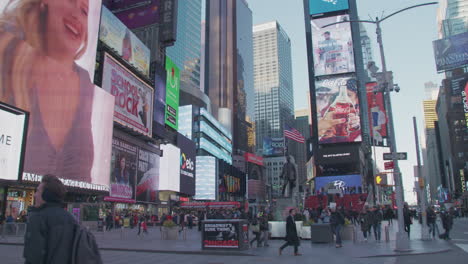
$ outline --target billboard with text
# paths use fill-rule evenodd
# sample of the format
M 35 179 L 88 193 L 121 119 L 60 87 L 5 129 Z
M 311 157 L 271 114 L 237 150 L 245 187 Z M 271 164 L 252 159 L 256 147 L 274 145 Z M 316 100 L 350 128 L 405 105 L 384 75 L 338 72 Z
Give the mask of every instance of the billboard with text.
M 104 5 L 110 9 L 114 14 L 117 17 L 129 28 L 131 29 L 143 27 L 150 25 L 155 24 L 160 22 L 160 16 L 159 12 L 160 6 L 160 0 L 104 0 Z
M 348 0 L 309 0 L 309 14 L 312 15 L 320 14 L 338 11 L 350 9 L 349 8 Z
M 283 156 L 285 152 L 285 141 L 283 137 L 279 138 L 264 137 L 263 140 L 263 156 Z
M 169 57 L 166 57 L 166 70 L 167 74 L 166 83 L 166 101 L 165 120 L 165 124 L 174 129 L 174 130 L 178 130 L 178 119 L 180 87 L 180 71 L 178 67 L 172 61 Z
M 468 64 L 468 32 L 454 35 L 447 38 L 434 41 L 433 45 L 437 71 L 441 71 L 453 69 Z

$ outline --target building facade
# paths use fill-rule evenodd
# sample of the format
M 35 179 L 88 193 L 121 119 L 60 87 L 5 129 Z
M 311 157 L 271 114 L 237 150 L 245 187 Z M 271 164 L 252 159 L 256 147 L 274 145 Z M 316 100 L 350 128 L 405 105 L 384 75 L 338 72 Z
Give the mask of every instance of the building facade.
M 282 179 L 280 178 L 284 164 L 286 163 L 286 159 L 283 155 L 282 157 L 272 157 L 264 158 L 264 163 L 266 170 L 266 181 L 269 188 L 267 191 L 268 195 L 267 196 L 269 199 L 274 198 L 282 197 Z

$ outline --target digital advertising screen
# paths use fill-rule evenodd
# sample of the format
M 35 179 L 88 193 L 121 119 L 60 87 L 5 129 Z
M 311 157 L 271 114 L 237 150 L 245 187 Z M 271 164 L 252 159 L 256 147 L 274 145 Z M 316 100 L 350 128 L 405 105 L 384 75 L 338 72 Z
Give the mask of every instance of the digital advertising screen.
M 22 161 L 24 160 L 25 141 L 27 133 L 28 115 L 24 112 L 18 111 L 0 102 L 0 128 L 0 179 L 11 180 L 17 180 L 21 178 Z
M 332 190 L 336 191 L 336 190 L 348 193 L 359 193 L 359 189 L 362 188 L 362 182 L 361 175 L 345 175 L 341 176 L 337 176 L 317 177 L 315 179 L 315 190 L 321 193 L 328 193 Z
M 106 53 L 104 57 L 102 88 L 115 96 L 115 105 L 114 120 L 123 125 L 131 128 L 140 133 L 150 137 L 152 136 L 152 123 L 153 119 L 152 115 L 151 106 L 153 105 L 154 89 L 128 70 L 116 60 Z
M 178 129 L 178 116 L 179 106 L 180 84 L 180 72 L 179 68 L 174 64 L 170 58 L 166 56 L 166 69 L 167 73 L 166 84 L 166 103 L 165 120 L 165 124 L 177 131 Z
M 338 11 L 350 9 L 349 8 L 348 0 L 309 0 L 309 14 L 312 15 L 320 14 Z
M 179 148 L 171 144 L 162 144 L 160 145 L 162 152 L 163 150 L 163 155 L 160 160 L 160 170 L 159 191 L 169 191 L 180 192 L 180 166 L 174 165 L 174 161 L 180 161 L 181 152 Z
M 264 137 L 263 140 L 263 156 L 280 156 L 284 155 L 285 147 L 285 142 L 284 138 L 278 138 Z
M 354 53 L 351 26 L 349 22 L 337 24 L 323 28 L 323 26 L 336 22 L 349 21 L 349 15 L 339 15 L 330 17 L 314 19 L 311 20 L 312 40 L 314 67 L 315 77 L 319 76 L 346 73 L 355 72 Z
M 103 6 L 102 11 L 101 21 L 99 35 L 99 39 L 108 46 L 115 50 L 123 59 L 140 71 L 146 76 L 149 76 L 150 60 L 150 51 L 141 40 L 114 15 L 110 10 Z
M 456 68 L 468 64 L 468 32 L 455 35 L 442 39 L 434 41 L 433 45 L 437 71 L 442 71 L 451 69 Z
M 159 178 L 160 156 L 157 154 L 147 150 L 140 148 L 138 155 L 137 181 L 136 190 L 136 200 L 146 202 L 156 202 L 158 198 Z
M 461 93 L 462 97 L 462 101 L 465 117 L 466 125 L 468 129 L 468 78 L 462 81 L 461 85 L 463 89 Z
M 334 145 L 323 148 L 319 148 L 316 152 L 315 159 L 317 164 L 324 165 L 333 165 L 351 163 L 359 163 L 360 159 L 360 145 L 346 145 L 332 146 Z
M 197 160 L 196 167 L 196 182 L 195 191 L 196 193 L 194 197 L 195 200 L 216 200 L 216 196 L 217 190 L 216 186 L 217 178 L 216 180 L 217 174 L 217 167 L 216 158 L 211 156 L 197 156 L 196 159 Z
M 358 142 L 362 141 L 361 131 L 360 110 L 357 81 L 355 77 L 329 77 L 316 81 L 315 87 L 318 128 L 317 134 L 319 137 L 319 144 L 340 143 Z
M 109 190 L 109 174 L 112 136 L 112 116 L 114 109 L 114 97 L 93 84 L 96 59 L 97 41 L 101 8 L 101 1 L 71 1 L 53 0 L 47 1 L 48 16 L 43 17 L 39 7 L 23 12 L 24 5 L 32 2 L 30 0 L 0 1 L 0 64 L 2 68 L 0 75 L 0 101 L 30 113 L 30 125 L 26 142 L 26 149 L 22 181 L 39 182 L 44 174 L 55 174 L 68 186 L 97 190 Z
M 105 6 L 111 10 L 114 14 L 117 17 L 129 28 L 131 29 L 143 27 L 157 23 L 159 23 L 160 19 L 159 8 L 160 10 L 160 0 L 104 0 L 103 2 Z
M 191 196 L 195 195 L 195 186 L 196 164 L 196 145 L 193 141 L 178 133 L 177 140 L 177 144 L 180 149 L 180 192 L 184 194 L 191 195 Z
M 191 105 L 186 105 L 184 106 L 180 106 L 179 109 L 179 113 L 178 117 L 179 121 L 178 132 L 186 137 L 190 139 L 192 139 L 193 127 L 193 106 Z
M 383 146 L 384 140 L 387 136 L 387 118 L 384 100 L 383 93 L 373 93 L 374 89 L 377 85 L 377 82 L 366 83 L 367 98 L 369 119 L 371 131 L 371 136 L 373 140 L 373 145 Z
M 155 85 L 154 89 L 155 93 L 154 100 L 154 121 L 159 124 L 164 126 L 165 122 L 166 95 L 166 71 L 164 66 L 158 63 L 154 63 L 155 75 Z

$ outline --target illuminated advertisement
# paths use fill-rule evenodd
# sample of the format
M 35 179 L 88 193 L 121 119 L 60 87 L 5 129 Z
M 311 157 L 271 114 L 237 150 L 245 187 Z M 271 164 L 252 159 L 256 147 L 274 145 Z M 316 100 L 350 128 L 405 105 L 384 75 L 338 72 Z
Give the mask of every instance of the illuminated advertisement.
M 231 155 L 224 150 L 222 150 L 209 141 L 208 139 L 201 137 L 199 140 L 199 148 L 206 150 L 208 152 L 216 157 L 225 161 L 230 164 L 232 164 L 232 159 Z
M 138 155 L 137 181 L 136 190 L 136 200 L 146 202 L 156 202 L 158 197 L 159 182 L 159 178 L 160 156 L 155 153 L 140 148 Z
M 102 88 L 115 96 L 115 105 L 114 120 L 119 123 L 132 128 L 141 133 L 150 137 L 152 136 L 152 112 L 150 106 L 153 106 L 153 89 L 132 73 L 126 69 L 118 62 L 106 53 L 104 59 L 102 84 Z
M 222 160 L 218 160 L 218 180 L 219 178 L 218 186 L 218 190 L 222 197 L 223 198 L 227 198 L 226 194 L 230 194 L 234 195 L 241 196 L 245 193 L 246 174 L 241 171 L 235 167 L 227 163 Z
M 179 109 L 179 114 L 178 118 L 179 122 L 178 132 L 183 135 L 190 139 L 192 139 L 193 121 L 193 106 L 191 105 L 187 105 L 185 106 L 180 106 Z
M 180 159 L 180 149 L 173 145 L 169 144 L 160 145 L 162 152 L 163 150 L 163 155 L 160 160 L 160 170 L 159 191 L 169 191 L 180 192 L 180 166 L 178 166 L 178 162 Z
M 232 153 L 232 145 L 225 137 L 221 135 L 204 121 L 200 121 L 199 124 L 200 131 L 208 136 L 226 150 L 230 153 Z
M 373 140 L 373 144 L 379 146 L 383 146 L 384 140 L 387 136 L 387 120 L 385 106 L 384 102 L 383 93 L 373 93 L 374 89 L 378 84 L 375 82 L 366 84 L 367 97 L 368 107 L 369 120 L 371 131 L 371 136 Z
M 232 140 L 232 134 L 222 125 L 204 108 L 201 108 L 200 111 L 200 115 L 206 118 L 207 118 L 208 121 L 218 129 L 230 140 Z
M 195 195 L 195 186 L 196 164 L 196 144 L 191 140 L 182 135 L 183 134 L 178 133 L 177 140 L 177 144 L 180 149 L 180 193 L 186 194 L 191 196 Z
M 316 100 L 319 144 L 333 143 L 354 142 L 361 142 L 360 108 L 358 94 L 357 80 L 353 77 L 335 77 L 333 78 L 328 78 L 316 81 Z
M 28 115 L 25 113 L 12 108 L 0 102 L 0 124 L 9 124 L 0 126 L 0 179 L 13 180 L 17 180 L 21 178 L 23 158 L 24 160 L 25 141 L 27 133 Z
M 459 67 L 468 64 L 468 32 L 454 35 L 447 38 L 434 41 L 433 44 L 434 51 L 436 63 L 437 71 L 442 71 L 451 69 Z
M 316 152 L 315 158 L 318 164 L 323 165 L 332 165 L 350 163 L 358 163 L 360 159 L 360 150 L 359 152 L 360 147 L 356 145 L 342 145 L 338 146 L 329 146 L 326 148 L 319 148 Z
M 0 101 L 30 113 L 29 128 L 28 132 L 22 180 L 36 182 L 46 174 L 53 174 L 62 179 L 65 185 L 74 187 L 101 190 L 109 190 L 109 174 L 112 136 L 112 120 L 114 97 L 93 84 L 95 67 L 99 19 L 101 10 L 101 1 L 71 1 L 51 0 L 46 2 L 18 0 L 16 1 L 0 1 L 0 64 L 2 68 L 0 75 Z M 44 8 L 40 8 L 39 4 L 44 4 L 48 15 L 44 16 Z M 28 11 L 24 12 L 25 5 L 30 5 Z M 77 8 L 78 3 L 82 8 Z
M 284 138 L 278 138 L 264 137 L 263 140 L 263 156 L 282 156 L 284 155 L 285 145 Z
M 108 46 L 115 50 L 123 59 L 147 76 L 149 76 L 150 60 L 150 51 L 138 37 L 133 33 L 109 10 L 103 5 L 102 10 L 101 22 L 99 34 L 99 39 Z
M 131 29 L 138 28 L 154 24 L 159 23 L 160 19 L 159 9 L 160 5 L 160 0 L 104 0 L 104 5 L 112 11 L 116 17 L 118 17 L 127 27 Z
M 317 177 L 315 179 L 315 191 L 322 193 L 332 193 L 333 191 L 337 192 L 352 193 L 360 193 L 360 189 L 362 189 L 362 182 L 361 175 L 342 175 L 344 176 L 339 176 Z
M 463 107 L 465 115 L 466 126 L 468 127 L 468 79 L 465 79 L 462 84 L 463 89 L 464 88 L 461 93 L 462 95 L 462 99 Z
M 166 101 L 165 120 L 165 124 L 174 129 L 178 130 L 179 92 L 180 94 L 180 72 L 178 67 L 172 62 L 170 58 L 166 56 L 166 69 L 167 73 L 166 84 Z
M 314 158 L 312 157 L 306 164 L 306 178 L 308 181 L 314 178 L 315 178 L 316 172 L 315 174 Z
M 217 173 L 216 166 L 216 158 L 211 156 L 197 156 L 196 159 L 197 160 L 196 167 L 196 178 L 195 191 L 196 193 L 194 197 L 195 200 L 216 200 L 216 177 Z
M 312 15 L 333 12 L 338 11 L 345 10 L 349 9 L 348 0 L 309 0 L 309 14 Z
M 313 56 L 315 76 L 319 76 L 344 73 L 355 72 L 354 55 L 350 23 L 342 23 L 322 28 L 322 26 L 341 21 L 349 21 L 349 15 L 338 15 L 340 16 L 335 16 L 311 20 Z
M 258 165 L 260 166 L 264 166 L 263 159 L 264 158 L 255 155 L 251 153 L 247 153 L 247 151 L 244 155 L 245 161 L 249 163 L 253 163 Z
M 165 121 L 166 95 L 166 72 L 165 67 L 157 63 L 153 63 L 155 71 L 155 85 L 154 108 L 154 121 L 164 127 Z
M 134 203 L 136 198 L 135 195 L 135 180 L 137 169 L 137 160 L 138 150 L 137 146 L 120 139 L 113 137 L 112 144 L 111 177 L 110 197 L 105 198 L 106 201 L 114 201 L 119 202 Z

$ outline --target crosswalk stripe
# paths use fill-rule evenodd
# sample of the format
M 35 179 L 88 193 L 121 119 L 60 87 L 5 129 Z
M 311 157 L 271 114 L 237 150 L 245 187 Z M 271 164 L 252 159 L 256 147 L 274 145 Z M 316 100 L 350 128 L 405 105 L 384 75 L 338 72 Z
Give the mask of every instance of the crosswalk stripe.
M 454 244 L 463 250 L 468 253 L 468 244 Z

